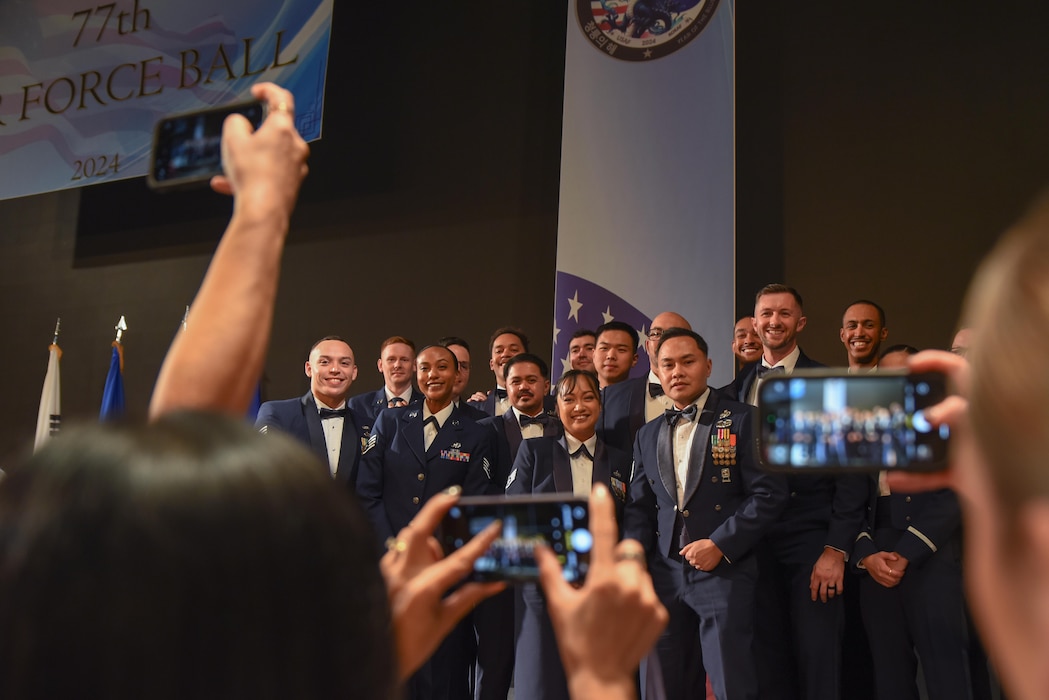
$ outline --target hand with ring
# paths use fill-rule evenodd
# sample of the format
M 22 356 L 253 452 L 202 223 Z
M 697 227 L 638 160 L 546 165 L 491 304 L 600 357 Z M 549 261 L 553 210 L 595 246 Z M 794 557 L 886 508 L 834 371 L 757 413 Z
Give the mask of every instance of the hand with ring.
M 493 523 L 475 536 L 463 547 L 446 557 L 433 533 L 444 516 L 458 500 L 460 490 L 456 487 L 431 498 L 410 523 L 386 543 L 387 550 L 379 564 L 386 583 L 391 612 L 400 679 L 407 679 L 434 651 L 456 624 L 482 600 L 504 589 L 505 583 L 467 583 L 450 594 L 445 595 L 450 588 L 463 580 L 472 569 L 474 562 L 497 537 L 501 529 L 501 523 Z

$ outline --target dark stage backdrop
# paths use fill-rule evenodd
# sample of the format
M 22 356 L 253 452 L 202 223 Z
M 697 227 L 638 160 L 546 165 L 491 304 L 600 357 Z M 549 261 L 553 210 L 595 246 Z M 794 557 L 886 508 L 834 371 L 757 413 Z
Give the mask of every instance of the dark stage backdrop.
M 783 8 L 777 0 L 751 0 L 736 7 L 737 305 L 749 308 L 755 287 L 779 278 L 802 289 L 810 321 L 802 340 L 808 352 L 828 363 L 845 359 L 837 335 L 840 306 L 858 295 L 882 301 L 889 313 L 891 341 L 942 347 L 950 341 L 962 293 L 976 262 L 1045 182 L 1049 149 L 1049 53 L 1037 31 L 1046 19 L 993 7 L 994 14 L 957 13 L 911 4 L 905 14 L 824 0 Z M 330 332 L 348 337 L 358 354 L 360 392 L 378 387 L 377 346 L 389 334 L 405 334 L 424 344 L 444 334 L 461 334 L 474 345 L 473 389 L 490 386 L 486 341 L 493 327 L 511 322 L 526 327 L 540 353 L 550 348 L 566 13 L 560 3 L 500 3 L 449 5 L 427 14 L 382 3 L 342 3 L 335 10 L 323 140 L 314 145 L 311 166 L 285 258 L 264 387 L 267 398 L 284 398 L 305 392 L 302 364 L 311 341 Z M 62 316 L 62 396 L 65 421 L 97 419 L 115 322 L 126 314 L 125 379 L 130 417 L 143 418 L 158 367 L 224 226 L 229 203 L 207 192 L 153 196 L 140 180 L 0 203 L 0 373 L 0 465 L 31 441 L 55 316 Z M 699 329 L 713 343 L 728 343 L 729 329 Z

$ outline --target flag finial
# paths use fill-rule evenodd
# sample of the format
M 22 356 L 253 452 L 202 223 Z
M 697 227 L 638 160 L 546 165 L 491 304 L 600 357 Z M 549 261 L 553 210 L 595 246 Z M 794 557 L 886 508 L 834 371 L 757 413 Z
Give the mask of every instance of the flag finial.
M 126 323 L 125 316 L 122 315 L 119 320 L 116 326 L 115 325 L 116 335 L 115 342 L 121 342 L 123 332 L 129 329 Z
M 58 338 L 60 331 L 60 322 L 61 320 L 59 316 L 56 321 L 56 327 L 55 325 L 53 340 L 52 344 L 57 344 Z

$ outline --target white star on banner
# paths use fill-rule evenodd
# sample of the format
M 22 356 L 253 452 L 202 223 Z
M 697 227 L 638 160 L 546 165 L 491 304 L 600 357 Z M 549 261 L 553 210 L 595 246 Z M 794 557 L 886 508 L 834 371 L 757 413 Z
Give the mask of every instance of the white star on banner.
M 638 348 L 642 347 L 647 339 L 647 334 L 644 324 L 641 329 L 638 331 L 639 335 L 638 340 Z
M 570 311 L 568 317 L 570 319 L 574 319 L 578 324 L 579 320 L 578 314 L 583 304 L 578 301 L 578 291 L 576 290 L 573 297 L 567 300 L 570 305 Z
M 556 343 L 558 338 L 558 336 L 561 331 L 562 330 L 557 327 L 555 320 L 553 328 L 553 342 Z
M 610 306 L 607 306 L 605 312 L 601 312 L 604 319 L 604 323 L 608 323 L 614 320 L 614 316 L 610 313 Z
M 560 360 L 562 363 L 562 374 L 573 368 L 571 366 L 570 353 Z

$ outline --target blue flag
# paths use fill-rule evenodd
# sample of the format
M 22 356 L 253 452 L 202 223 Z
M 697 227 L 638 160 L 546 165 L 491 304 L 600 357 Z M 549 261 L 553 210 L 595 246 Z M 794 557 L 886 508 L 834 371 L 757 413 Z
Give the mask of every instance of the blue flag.
M 122 345 L 118 342 L 114 342 L 109 371 L 105 383 L 100 414 L 100 421 L 115 419 L 122 417 L 125 412 L 125 399 L 122 372 Z

